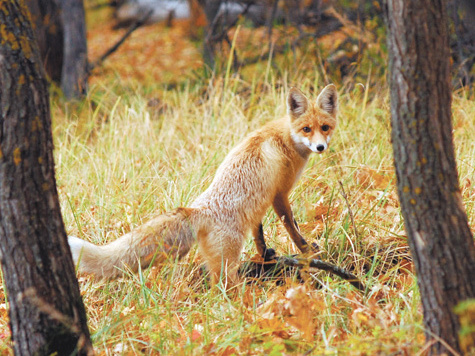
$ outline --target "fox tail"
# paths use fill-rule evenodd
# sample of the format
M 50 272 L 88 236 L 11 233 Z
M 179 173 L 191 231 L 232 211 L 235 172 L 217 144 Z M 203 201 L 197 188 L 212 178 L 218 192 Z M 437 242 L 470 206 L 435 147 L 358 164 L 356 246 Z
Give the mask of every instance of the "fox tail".
M 81 273 L 93 274 L 98 277 L 113 278 L 121 276 L 127 268 L 135 273 L 141 267 L 145 268 L 153 262 L 160 262 L 171 256 L 183 257 L 189 251 L 196 239 L 195 229 L 193 225 L 193 208 L 179 208 L 171 212 L 160 215 L 109 244 L 99 246 L 70 235 L 68 239 L 74 262 Z

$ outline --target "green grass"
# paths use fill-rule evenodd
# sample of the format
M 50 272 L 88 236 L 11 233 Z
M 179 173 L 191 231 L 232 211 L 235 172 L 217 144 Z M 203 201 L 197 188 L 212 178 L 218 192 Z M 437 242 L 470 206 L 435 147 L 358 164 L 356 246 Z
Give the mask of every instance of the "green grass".
M 383 84 L 378 86 L 369 84 L 366 91 L 357 85 L 340 85 L 340 122 L 329 152 L 313 157 L 291 196 L 294 212 L 304 235 L 322 248 L 321 258 L 356 272 L 367 286 L 367 294 L 363 297 L 346 282 L 322 272 L 302 274 L 307 283 L 299 284 L 291 275 L 281 286 L 271 282 L 260 282 L 256 285 L 242 284 L 230 295 L 209 285 L 201 268 L 201 261 L 195 250 L 182 260 L 112 281 L 98 281 L 86 276 L 79 277 L 96 354 L 105 354 L 245 355 L 317 354 L 389 354 L 403 350 L 413 355 L 424 348 L 420 300 L 411 266 L 402 219 L 397 200 L 392 162 L 388 93 Z M 285 115 L 286 82 L 301 83 L 305 92 L 324 86 L 318 73 L 303 77 L 289 75 L 278 81 L 269 69 L 248 80 L 232 76 L 214 78 L 213 82 L 197 82 L 166 91 L 155 88 L 119 88 L 106 84 L 91 88 L 87 100 L 68 108 L 58 101 L 52 102 L 57 180 L 64 221 L 68 233 L 99 244 L 109 242 L 161 212 L 190 204 L 209 184 L 219 164 L 230 149 L 250 132 L 268 121 Z M 454 133 L 462 190 L 469 218 L 472 225 L 475 198 L 474 177 L 475 144 L 473 140 L 475 104 L 463 91 L 454 94 Z M 273 212 L 269 211 L 264 222 L 266 239 L 280 254 L 293 254 L 298 252 Z M 256 254 L 250 238 L 245 245 L 243 261 Z M 162 109 L 148 103 L 158 98 Z M 343 184 L 348 202 L 343 197 L 339 182 Z M 350 222 L 349 209 L 354 214 L 355 226 Z M 0 344 L 0 350 L 6 351 L 6 344 Z M 0 328 L 8 329 L 4 319 Z M 317 280 L 322 287 L 313 288 Z

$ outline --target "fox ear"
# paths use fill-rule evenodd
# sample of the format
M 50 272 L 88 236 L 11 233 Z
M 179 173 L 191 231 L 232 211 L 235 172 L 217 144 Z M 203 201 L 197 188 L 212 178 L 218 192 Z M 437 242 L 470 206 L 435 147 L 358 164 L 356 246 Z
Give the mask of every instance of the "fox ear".
M 329 83 L 322 91 L 317 98 L 317 103 L 318 107 L 333 116 L 337 116 L 336 115 L 338 108 L 338 94 L 335 85 Z
M 291 118 L 296 118 L 304 114 L 307 109 L 308 105 L 308 99 L 299 89 L 292 87 L 288 95 L 287 100 L 287 111 Z

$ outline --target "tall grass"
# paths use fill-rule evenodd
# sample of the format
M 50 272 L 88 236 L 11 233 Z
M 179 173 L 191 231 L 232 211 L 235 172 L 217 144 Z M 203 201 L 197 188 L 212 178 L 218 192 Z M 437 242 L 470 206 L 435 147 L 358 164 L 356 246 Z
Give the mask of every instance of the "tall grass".
M 340 122 L 329 151 L 322 155 L 314 155 L 291 196 L 293 210 L 307 239 L 319 243 L 322 258 L 349 269 L 360 276 L 368 289 L 364 297 L 345 282 L 321 272 L 303 271 L 304 284 L 291 276 L 282 283 L 262 282 L 241 285 L 232 294 L 209 286 L 198 255 L 194 250 L 184 259 L 142 271 L 114 281 L 95 280 L 88 276 L 79 276 L 95 348 L 98 354 L 256 355 L 305 354 L 388 354 L 403 350 L 412 355 L 424 348 L 420 303 L 396 195 L 392 159 L 388 95 L 384 87 L 367 84 L 340 87 Z M 157 88 L 111 89 L 111 84 L 91 88 L 88 98 L 73 108 L 53 101 L 56 173 L 64 221 L 68 233 L 98 244 L 109 242 L 161 212 L 187 205 L 206 188 L 227 152 L 248 133 L 269 121 L 286 115 L 285 98 L 288 83 L 300 83 L 303 91 L 315 96 L 324 84 L 318 74 L 276 80 L 269 67 L 263 72 L 267 79 L 257 76 L 247 80 L 232 76 L 213 78 L 211 82 L 189 84 L 167 91 Z M 473 139 L 475 104 L 464 91 L 454 94 L 454 135 L 463 194 L 469 218 L 473 225 L 475 148 Z M 269 211 L 263 223 L 268 244 L 280 254 L 293 254 L 298 252 L 273 212 Z M 245 245 L 242 259 L 247 260 L 256 253 L 250 238 Z M 339 181 L 347 196 L 345 200 Z M 356 223 L 350 220 L 350 210 Z

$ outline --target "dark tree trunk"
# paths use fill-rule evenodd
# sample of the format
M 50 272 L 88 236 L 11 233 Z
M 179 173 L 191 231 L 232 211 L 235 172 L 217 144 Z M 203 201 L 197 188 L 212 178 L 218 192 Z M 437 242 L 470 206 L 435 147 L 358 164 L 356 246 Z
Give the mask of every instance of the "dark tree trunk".
M 472 4 L 466 3 L 461 0 L 448 0 L 448 8 L 454 35 L 450 42 L 452 53 L 454 71 L 456 75 L 454 82 L 456 87 L 465 86 L 471 86 L 473 83 L 473 76 L 472 69 L 475 63 L 475 12 L 473 9 L 475 1 L 471 0 Z
M 41 58 L 49 78 L 60 86 L 66 98 L 71 99 L 79 98 L 87 92 L 88 69 L 85 15 L 83 0 L 25 0 L 32 16 L 32 20 L 35 25 L 35 32 L 40 48 Z
M 59 0 L 64 32 L 64 56 L 61 79 L 61 88 L 66 98 L 79 98 L 87 92 L 88 67 L 85 16 L 83 0 Z
M 454 306 L 464 300 L 475 297 L 475 254 L 474 241 L 468 225 L 459 187 L 452 136 L 451 111 L 450 56 L 448 37 L 446 4 L 439 0 L 387 0 L 386 5 L 388 30 L 389 70 L 391 93 L 392 137 L 398 190 L 411 252 L 414 259 L 423 307 L 426 338 L 433 343 L 430 350 L 431 354 L 451 353 L 443 342 L 456 351 L 461 352 L 458 334 L 460 323 L 453 311 Z
M 0 256 L 9 304 L 10 324 L 15 355 L 47 355 L 51 354 L 68 355 L 76 351 L 80 355 L 92 354 L 92 350 L 85 312 L 80 293 L 61 215 L 54 173 L 53 147 L 47 82 L 44 77 L 37 44 L 34 38 L 26 8 L 16 0 L 3 1 L 0 19 L 2 26 L 2 39 L 0 47 Z
M 35 33 L 37 39 L 44 68 L 50 80 L 59 84 L 61 80 L 63 57 L 63 27 L 61 19 L 59 5 L 53 0 L 26 0 L 25 2 L 31 14 L 32 21 L 34 25 Z

